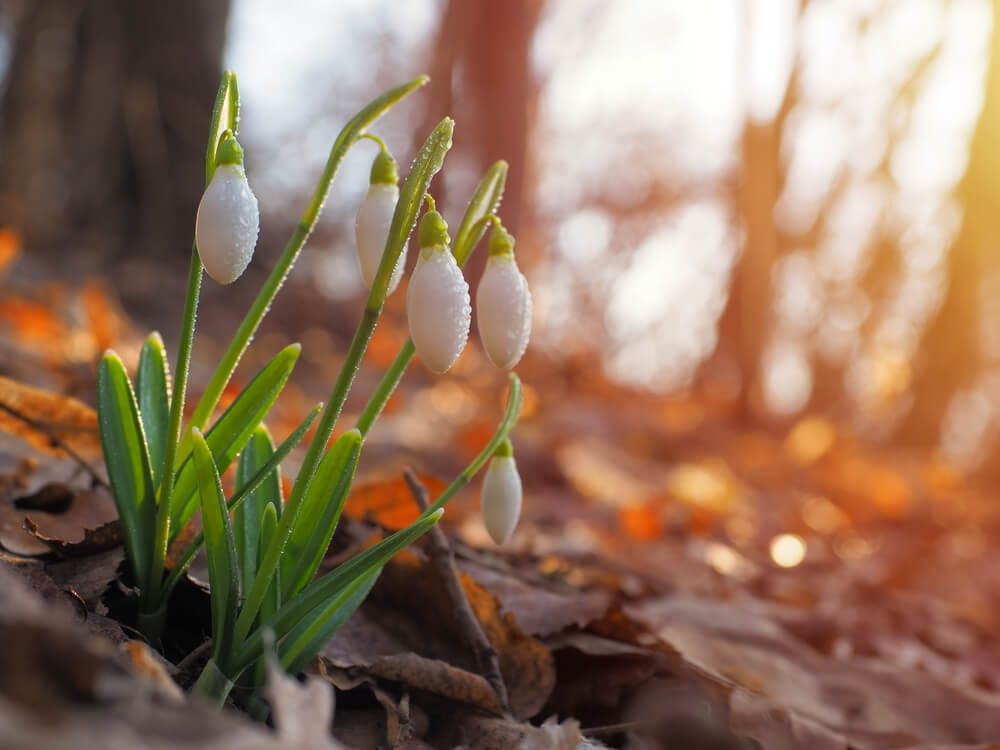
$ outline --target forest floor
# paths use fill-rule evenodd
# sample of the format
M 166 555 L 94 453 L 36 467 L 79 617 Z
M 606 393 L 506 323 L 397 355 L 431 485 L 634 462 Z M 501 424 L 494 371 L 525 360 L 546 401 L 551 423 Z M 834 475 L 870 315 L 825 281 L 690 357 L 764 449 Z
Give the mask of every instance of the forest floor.
M 868 443 L 818 414 L 781 427 L 749 427 L 736 423 L 724 393 L 708 388 L 669 398 L 628 391 L 604 379 L 590 357 L 556 361 L 532 352 L 518 369 L 527 392 L 515 443 L 526 492 L 521 526 L 507 547 L 493 547 L 479 523 L 475 482 L 449 505 L 443 524 L 465 597 L 495 651 L 509 700 L 507 711 L 483 673 L 482 656 L 456 614 L 448 564 L 424 540 L 392 561 L 362 609 L 329 641 L 305 682 L 278 679 L 270 686 L 275 728 L 253 723 L 234 708 L 220 714 L 183 697 L 190 655 L 206 640 L 210 619 L 204 572 L 197 569 L 176 595 L 163 656 L 142 643 L 131 626 L 122 550 L 114 530 L 93 411 L 95 362 L 110 345 L 133 367 L 144 333 L 101 281 L 27 281 L 13 273 L 0 284 L 0 523 L 0 748 L 214 748 L 571 748 L 575 747 L 849 749 L 1000 747 L 1000 710 L 1000 501 L 942 462 Z M 411 466 L 433 495 L 483 446 L 503 409 L 503 375 L 489 368 L 473 343 L 448 377 L 433 377 L 415 363 L 366 445 L 359 478 L 328 556 L 330 566 L 420 512 L 402 473 Z M 287 433 L 332 384 L 357 311 L 321 308 L 309 288 L 287 288 L 236 376 L 244 379 L 290 339 L 303 342 L 302 361 L 267 424 L 280 436 Z M 193 371 L 195 394 L 239 316 L 216 290 L 206 290 Z M 396 299 L 393 313 L 379 328 L 342 422 L 349 425 L 405 336 Z

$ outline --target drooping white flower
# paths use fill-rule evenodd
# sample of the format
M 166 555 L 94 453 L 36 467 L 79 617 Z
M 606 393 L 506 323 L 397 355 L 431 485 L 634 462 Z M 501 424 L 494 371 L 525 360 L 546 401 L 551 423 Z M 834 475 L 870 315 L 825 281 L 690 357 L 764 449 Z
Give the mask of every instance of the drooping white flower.
M 471 323 L 471 307 L 469 287 L 448 246 L 447 225 L 437 211 L 429 211 L 422 220 L 419 235 L 421 250 L 416 266 L 410 279 L 407 294 L 407 310 L 410 333 L 417 353 L 428 369 L 440 374 L 449 370 L 461 353 L 467 341 Z
M 370 289 L 373 283 L 383 255 L 393 216 L 399 198 L 398 177 L 394 160 L 385 150 L 380 150 L 374 161 L 371 173 L 369 189 L 359 208 L 355 226 L 357 250 L 360 269 L 365 285 Z M 387 294 L 391 294 L 397 287 L 402 277 L 406 259 L 405 244 L 390 278 Z
M 483 480 L 481 492 L 481 512 L 484 525 L 494 542 L 499 545 L 506 543 L 517 526 L 522 506 L 523 492 L 521 480 L 509 441 L 505 441 L 491 459 Z
M 206 272 L 219 284 L 230 284 L 242 275 L 252 258 L 259 231 L 259 210 L 257 200 L 247 181 L 244 170 L 242 149 L 231 134 L 227 134 L 220 145 L 218 162 L 211 181 L 202 198 L 197 212 L 195 234 L 198 251 Z
M 532 312 L 532 300 L 526 277 L 520 272 L 512 251 L 493 253 L 493 236 L 503 228 L 495 228 L 490 244 L 490 254 L 476 293 L 477 326 L 482 344 L 490 361 L 498 368 L 511 369 L 519 362 L 526 349 L 530 335 Z

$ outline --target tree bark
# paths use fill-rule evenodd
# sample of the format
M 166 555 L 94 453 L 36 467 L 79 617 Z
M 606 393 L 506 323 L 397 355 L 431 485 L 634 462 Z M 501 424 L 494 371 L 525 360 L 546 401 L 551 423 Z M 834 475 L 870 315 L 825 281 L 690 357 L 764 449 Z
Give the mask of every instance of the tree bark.
M 33 0 L 21 6 L 0 121 L 0 220 L 22 233 L 24 245 L 33 256 L 84 266 L 129 256 L 183 258 L 189 252 L 196 206 L 203 186 L 204 143 L 220 71 L 229 1 L 178 0 L 167 3 L 137 3 L 126 0 L 91 0 L 84 2 Z
M 462 152 L 483 170 L 499 158 L 510 163 L 502 209 L 503 224 L 516 235 L 524 219 L 528 136 L 534 116 L 538 88 L 531 69 L 530 50 L 543 5 L 543 0 L 511 0 L 505 3 L 486 0 L 449 0 L 437 38 L 431 69 L 433 92 L 431 118 L 435 121 L 444 114 L 451 114 L 458 121 L 455 152 Z M 478 253 L 472 259 L 469 270 L 470 278 L 477 278 L 484 256 Z M 435 192 L 442 195 L 443 183 L 435 185 Z
M 997 147 L 996 135 L 1000 130 L 1000 56 L 993 45 L 990 54 L 983 107 L 971 144 L 967 170 L 957 192 L 964 209 L 962 226 L 954 241 L 947 260 L 948 286 L 941 306 L 924 333 L 913 394 L 913 407 L 901 424 L 898 434 L 901 439 L 923 446 L 935 446 L 939 441 L 941 424 L 953 396 L 974 380 L 982 364 L 980 333 L 983 312 L 981 304 L 982 282 L 989 270 L 996 268 L 996 252 L 1000 244 L 1000 217 L 996 210 L 996 201 L 1000 191 L 1000 151 Z M 994 18 L 1000 18 L 1000 0 L 994 0 Z

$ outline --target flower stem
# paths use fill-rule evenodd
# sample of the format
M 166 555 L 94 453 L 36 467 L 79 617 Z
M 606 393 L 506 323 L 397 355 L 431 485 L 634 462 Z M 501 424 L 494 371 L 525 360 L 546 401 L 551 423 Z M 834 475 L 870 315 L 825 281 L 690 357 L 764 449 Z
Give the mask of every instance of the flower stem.
M 506 410 L 504 416 L 491 439 L 483 449 L 473 460 L 451 483 L 429 507 L 421 513 L 421 517 L 427 516 L 440 508 L 470 481 L 506 439 L 519 418 L 523 400 L 520 380 L 515 373 L 510 373 L 510 389 Z
M 171 399 L 158 502 L 154 539 L 147 591 L 142 592 L 141 611 L 148 613 L 154 612 L 161 606 L 160 602 L 169 528 L 170 510 L 174 476 L 174 467 L 180 436 L 196 319 L 197 309 L 203 273 L 203 267 L 196 247 L 192 247 L 181 334 L 175 369 L 175 379 Z M 160 634 L 145 634 L 154 637 Z
M 498 161 L 487 170 L 474 192 L 455 236 L 452 251 L 460 268 L 465 264 L 485 232 L 489 218 L 499 207 L 503 192 L 508 169 L 507 162 Z M 415 349 L 412 339 L 407 340 L 383 376 L 360 416 L 356 425 L 363 437 L 367 435 L 399 383 L 415 353 Z
M 209 659 L 196 681 L 189 689 L 191 695 L 200 697 L 215 706 L 221 708 L 225 702 L 234 685 L 234 681 L 228 678 L 222 671 L 214 659 Z
M 385 93 L 360 111 L 340 132 L 332 147 L 322 174 L 311 198 L 275 266 L 255 299 L 222 357 L 192 415 L 191 424 L 204 430 L 232 374 L 316 224 L 327 195 L 341 163 L 350 147 L 364 134 L 364 130 L 399 101 L 427 82 L 427 76 L 420 76 Z
M 281 553 L 291 533 L 300 506 L 314 477 L 368 346 L 387 296 L 389 277 L 416 222 L 418 210 L 434 176 L 441 168 L 452 143 L 453 120 L 445 117 L 429 135 L 416 159 L 403 187 L 396 207 L 381 263 L 374 279 L 363 314 L 303 462 L 289 498 L 281 515 L 275 536 L 265 552 L 251 589 L 247 594 L 235 626 L 235 644 L 241 644 L 249 634 L 277 568 Z
M 313 478 L 325 450 L 375 328 L 381 309 L 380 305 L 376 310 L 367 307 L 356 331 L 337 380 L 308 449 L 290 496 L 282 512 L 274 539 L 267 549 L 259 567 L 252 587 L 238 616 L 235 628 L 235 643 L 240 644 L 245 640 L 253 624 L 278 565 L 281 553 L 290 534 L 300 505 Z
M 366 437 L 400 381 L 415 353 L 415 347 L 411 338 L 408 338 L 399 352 L 383 376 L 360 416 L 355 427 L 361 432 L 362 437 Z

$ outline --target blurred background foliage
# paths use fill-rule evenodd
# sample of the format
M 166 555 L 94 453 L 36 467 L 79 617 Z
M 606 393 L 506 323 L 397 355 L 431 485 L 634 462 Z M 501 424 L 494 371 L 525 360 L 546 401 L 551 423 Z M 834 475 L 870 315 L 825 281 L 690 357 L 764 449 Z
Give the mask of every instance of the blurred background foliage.
M 500 157 L 512 165 L 502 217 L 519 238 L 518 253 L 536 291 L 535 345 L 575 368 L 597 367 L 625 385 L 722 402 L 737 423 L 786 424 L 806 413 L 822 413 L 872 438 L 933 451 L 957 466 L 990 468 L 1000 416 L 1000 54 L 992 31 L 1000 0 L 510 0 L 337 0 L 134 3 L 121 0 L 7 0 L 0 8 L 0 225 L 17 232 L 29 262 L 70 273 L 115 268 L 183 273 L 201 182 L 204 131 L 218 76 L 225 65 L 240 73 L 248 170 L 264 211 L 260 258 L 277 255 L 343 121 L 379 90 L 423 71 L 433 75 L 431 88 L 377 127 L 404 165 L 430 125 L 446 112 L 458 120 L 455 146 L 436 188 L 453 223 L 483 168 Z M 353 255 L 353 215 L 364 191 L 372 148 L 358 147 L 344 165 L 298 278 L 332 300 L 352 299 L 362 291 Z M 132 299 L 156 290 L 149 284 L 132 289 Z

